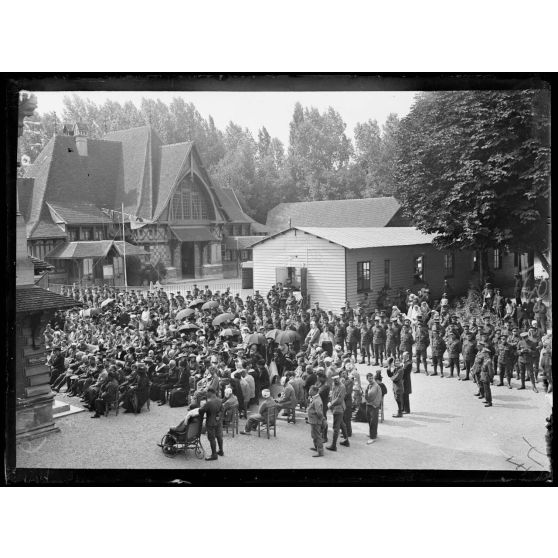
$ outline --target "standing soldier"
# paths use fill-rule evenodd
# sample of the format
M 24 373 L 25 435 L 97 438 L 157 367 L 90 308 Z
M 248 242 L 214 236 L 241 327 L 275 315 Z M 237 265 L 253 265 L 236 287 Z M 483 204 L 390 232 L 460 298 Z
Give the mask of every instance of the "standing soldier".
M 400 365 L 395 367 L 393 371 L 392 368 L 393 360 L 390 356 L 388 363 L 387 375 L 392 379 L 394 396 L 398 408 L 398 412 L 391 415 L 395 418 L 399 418 L 403 416 L 403 401 L 404 387 L 403 383 L 404 373 L 404 367 Z
M 443 370 L 443 356 L 446 349 L 446 344 L 444 340 L 439 331 L 435 330 L 433 333 L 431 348 L 432 354 L 433 371 L 432 376 L 436 376 L 437 372 L 438 364 L 440 365 L 440 375 L 442 379 L 444 377 Z
M 539 365 L 542 369 L 545 375 L 548 384 L 547 389 L 547 393 L 552 393 L 553 389 L 552 368 L 552 331 L 548 330 L 547 334 L 542 337 L 541 342 L 542 349 L 541 349 Z
M 400 340 L 400 327 L 398 324 L 398 319 L 399 318 L 395 317 L 391 319 L 391 323 L 388 328 L 386 332 L 386 357 L 391 357 L 396 358 L 399 346 Z
M 514 346 L 516 348 L 513 366 L 513 368 L 516 372 L 517 376 L 517 379 L 520 379 L 520 374 L 519 369 L 517 349 L 518 344 L 521 339 L 519 335 L 519 329 L 516 327 L 512 327 L 512 334 L 508 341 L 510 345 Z
M 353 319 L 349 319 L 349 325 L 346 330 L 347 348 L 348 352 L 354 355 L 355 361 L 357 360 L 358 356 L 358 347 L 360 339 L 360 334 L 359 329 L 355 327 Z
M 322 400 L 318 392 L 318 386 L 312 385 L 309 390 L 309 395 L 310 399 L 307 410 L 308 414 L 308 422 L 311 427 L 311 435 L 314 445 L 310 450 L 318 452 L 312 457 L 320 457 L 324 455 L 323 446 L 322 430 L 322 425 L 324 417 Z
M 412 348 L 414 341 L 411 329 L 411 319 L 405 318 L 403 326 L 400 333 L 400 342 L 399 351 L 401 355 L 404 352 L 409 352 L 409 354 L 412 354 Z
M 474 395 L 480 399 L 484 398 L 484 385 L 481 379 L 481 369 L 484 358 L 485 353 L 484 352 L 485 345 L 482 341 L 478 343 L 479 349 L 476 355 L 471 372 L 472 372 L 473 378 L 478 387 L 478 391 Z
M 412 359 L 410 353 L 402 353 L 403 379 L 403 414 L 410 414 L 410 401 L 409 397 L 412 392 L 412 383 L 411 379 L 412 363 Z
M 494 371 L 492 357 L 489 347 L 485 346 L 482 351 L 483 355 L 483 359 L 480 368 L 480 380 L 483 386 L 483 390 L 485 401 L 485 407 L 491 407 L 492 405 L 491 385 L 494 375 Z
M 541 342 L 541 336 L 537 329 L 537 322 L 533 319 L 531 326 L 528 330 L 528 338 L 531 343 L 533 347 L 533 352 L 534 358 L 533 362 L 534 374 L 536 380 L 537 380 L 539 371 L 539 365 Z
M 543 301 L 539 295 L 533 307 L 534 319 L 537 323 L 538 328 L 540 333 L 543 334 L 546 332 L 547 324 L 547 308 Z
M 468 381 L 472 366 L 473 366 L 477 352 L 477 343 L 474 336 L 472 332 L 468 331 L 464 334 L 465 338 L 462 344 L 462 351 L 466 375 L 463 381 Z
M 341 321 L 340 317 L 337 317 L 335 326 L 334 331 L 334 341 L 336 345 L 340 345 L 344 352 L 345 346 L 346 331 L 345 324 Z
M 354 382 L 351 374 L 345 369 L 341 373 L 341 381 L 345 388 L 345 408 L 343 418 L 345 425 L 347 433 L 347 437 L 352 437 L 352 405 Z
M 506 377 L 509 389 L 512 389 L 511 383 L 513 366 L 516 356 L 516 351 L 515 347 L 507 342 L 507 335 L 502 334 L 497 348 L 498 360 L 498 368 L 500 380 L 498 386 L 504 386 L 504 377 Z
M 370 366 L 371 352 L 370 348 L 372 343 L 372 333 L 369 327 L 367 322 L 365 321 L 360 329 L 360 345 L 361 349 L 362 363 L 363 363 L 368 359 L 367 365 Z
M 516 303 L 518 307 L 521 305 L 521 298 L 523 285 L 523 281 L 521 273 L 517 272 L 515 275 L 514 296 L 516 300 Z
M 373 347 L 374 351 L 375 363 L 376 367 L 379 364 L 377 360 L 380 360 L 380 365 L 383 365 L 383 361 L 384 351 L 386 340 L 386 333 L 385 328 L 381 325 L 380 321 L 380 317 L 374 317 L 375 324 L 371 331 L 372 335 Z
M 523 331 L 520 335 L 521 338 L 517 346 L 518 360 L 520 375 L 521 385 L 518 389 L 520 390 L 525 389 L 525 374 L 528 373 L 534 391 L 538 392 L 536 385 L 533 368 L 533 364 L 534 354 L 532 342 L 528 338 L 528 333 Z
M 338 375 L 333 378 L 333 386 L 331 392 L 331 399 L 328 407 L 332 410 L 333 416 L 333 435 L 331 445 L 325 447 L 331 451 L 337 451 L 337 443 L 340 429 L 345 440 L 338 445 L 349 447 L 350 445 L 346 426 L 343 419 L 345 408 L 345 399 L 346 391 L 344 386 L 341 382 Z
M 447 344 L 448 358 L 450 370 L 450 377 L 453 377 L 454 373 L 454 369 L 456 369 L 457 377 L 460 381 L 459 366 L 459 355 L 461 351 L 461 345 L 454 331 L 449 332 L 449 338 Z
M 503 317 L 504 311 L 504 299 L 500 292 L 500 288 L 496 288 L 492 307 L 497 317 L 500 319 Z
M 421 357 L 423 362 L 425 370 L 425 374 L 428 375 L 427 366 L 427 348 L 430 344 L 429 337 L 429 333 L 427 328 L 420 318 L 419 318 L 417 326 L 416 339 L 416 364 L 417 368 L 415 373 L 420 373 L 420 367 Z

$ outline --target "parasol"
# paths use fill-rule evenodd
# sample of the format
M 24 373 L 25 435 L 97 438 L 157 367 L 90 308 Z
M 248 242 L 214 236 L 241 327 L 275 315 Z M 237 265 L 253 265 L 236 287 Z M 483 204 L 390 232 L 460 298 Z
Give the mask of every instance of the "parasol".
M 219 303 L 218 302 L 214 300 L 210 300 L 202 305 L 202 310 L 210 310 L 218 307 L 219 305 Z
M 203 299 L 195 299 L 195 300 L 190 303 L 189 303 L 188 307 L 191 308 L 201 307 L 205 302 Z
M 287 330 L 279 333 L 275 339 L 278 344 L 285 344 L 292 343 L 297 340 L 300 340 L 300 335 L 295 331 L 291 330 Z
M 282 333 L 283 333 L 281 330 L 277 329 L 273 329 L 271 330 L 270 330 L 265 333 L 265 337 L 268 339 L 276 340 L 278 336 Z
M 249 345 L 255 344 L 258 345 L 266 345 L 266 339 L 264 335 L 260 333 L 253 333 L 248 336 L 246 340 L 246 344 Z
M 223 337 L 230 337 L 238 335 L 240 335 L 240 331 L 236 329 L 232 328 L 227 328 L 220 332 L 220 335 Z
M 215 326 L 231 321 L 235 318 L 234 314 L 228 313 L 223 313 L 218 316 L 212 320 L 212 324 Z
M 180 326 L 178 329 L 179 333 L 181 331 L 187 331 L 198 330 L 199 328 L 200 327 L 196 324 L 191 323 L 187 323 L 185 324 Z
M 115 299 L 111 298 L 108 298 L 101 303 L 100 307 L 103 308 L 104 308 L 110 304 L 115 302 Z
M 189 309 L 185 309 L 181 310 L 176 314 L 175 319 L 179 320 L 179 321 L 192 315 L 195 313 L 195 310 L 191 308 L 187 308 Z

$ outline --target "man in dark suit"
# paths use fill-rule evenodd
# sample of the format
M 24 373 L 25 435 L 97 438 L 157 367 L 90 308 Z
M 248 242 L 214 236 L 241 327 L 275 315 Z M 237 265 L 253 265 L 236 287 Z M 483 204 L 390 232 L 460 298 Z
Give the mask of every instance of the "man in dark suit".
M 392 371 L 393 362 L 393 358 L 388 359 L 388 366 L 387 375 L 391 378 L 393 385 L 394 398 L 395 398 L 398 407 L 398 411 L 392 415 L 395 418 L 399 418 L 403 416 L 403 397 L 404 391 L 403 378 L 404 374 L 402 365 L 396 366 Z
M 224 456 L 223 445 L 222 422 L 222 400 L 217 397 L 215 389 L 209 388 L 207 391 L 207 401 L 205 405 L 200 408 L 199 414 L 201 421 L 206 415 L 206 423 L 207 435 L 211 449 L 211 457 L 206 457 L 206 461 L 217 460 L 218 456 Z M 220 450 L 216 452 L 216 439 Z
M 411 371 L 412 373 L 412 361 L 411 356 L 408 352 L 404 352 L 402 356 L 403 376 L 403 414 L 410 414 L 410 403 L 409 396 L 412 392 Z

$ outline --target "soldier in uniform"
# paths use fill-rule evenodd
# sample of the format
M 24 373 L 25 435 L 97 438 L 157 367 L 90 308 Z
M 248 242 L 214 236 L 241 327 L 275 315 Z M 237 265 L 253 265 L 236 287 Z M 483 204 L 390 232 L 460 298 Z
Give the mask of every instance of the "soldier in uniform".
M 533 307 L 534 319 L 537 323 L 538 328 L 540 333 L 545 334 L 547 327 L 547 308 L 543 301 L 541 297 L 537 297 L 536 301 Z
M 517 345 L 521 339 L 519 335 L 519 329 L 516 327 L 512 327 L 512 335 L 508 338 L 508 343 L 516 348 L 513 366 L 512 369 L 516 371 L 517 379 L 520 379 L 519 365 L 518 362 Z
M 378 360 L 380 361 L 380 365 L 383 365 L 383 359 L 385 347 L 386 339 L 386 333 L 385 329 L 381 324 L 380 317 L 374 317 L 375 323 L 371 331 L 372 336 L 373 346 L 375 361 L 375 365 L 378 366 Z
M 477 352 L 477 343 L 474 336 L 472 332 L 468 331 L 464 335 L 464 339 L 462 343 L 462 347 L 461 349 L 463 356 L 464 364 L 466 375 L 463 381 L 468 381 L 470 375 L 471 369 L 474 363 Z
M 444 340 L 442 336 L 438 330 L 433 330 L 431 347 L 432 355 L 433 370 L 432 376 L 437 376 L 437 370 L 439 364 L 440 366 L 440 375 L 443 379 L 443 356 L 446 349 L 446 345 Z
M 409 354 L 412 354 L 412 347 L 414 343 L 411 327 L 411 319 L 405 318 L 403 326 L 400 333 L 400 340 L 399 351 L 401 355 L 404 352 L 409 352 Z
M 358 347 L 360 339 L 360 332 L 358 328 L 354 326 L 354 321 L 351 319 L 347 328 L 346 333 L 347 344 L 348 352 L 354 355 L 355 361 L 358 357 Z
M 525 374 L 528 373 L 533 387 L 534 392 L 538 392 L 533 368 L 534 352 L 534 347 L 532 341 L 529 340 L 527 331 L 520 334 L 521 338 L 517 346 L 518 360 L 520 375 L 521 385 L 518 389 L 520 390 L 525 389 Z
M 476 355 L 471 372 L 472 372 L 473 378 L 478 387 L 478 391 L 474 395 L 480 398 L 484 398 L 484 385 L 482 381 L 480 376 L 482 363 L 485 357 L 485 351 L 484 353 L 485 344 L 481 340 L 478 344 L 479 350 Z
M 362 363 L 364 363 L 367 357 L 368 361 L 366 365 L 371 366 L 370 358 L 371 360 L 371 354 L 370 347 L 372 343 L 372 332 L 365 321 L 360 329 L 360 342 L 362 359 Z
M 427 364 L 427 348 L 430 343 L 428 330 L 426 326 L 422 321 L 422 319 L 418 318 L 417 328 L 416 335 L 416 345 L 415 349 L 416 363 L 416 369 L 415 373 L 419 373 L 420 369 L 421 357 L 423 362 L 425 370 L 425 374 L 428 375 Z
M 386 357 L 392 357 L 396 358 L 398 351 L 400 340 L 400 332 L 401 328 L 398 324 L 398 319 L 398 317 L 391 318 L 391 323 L 388 327 L 386 333 Z
M 392 415 L 395 418 L 399 418 L 403 416 L 403 412 L 404 376 L 404 367 L 401 365 L 395 366 L 392 371 L 392 366 L 394 362 L 392 356 L 388 360 L 388 364 L 387 375 L 392 379 L 394 396 L 398 409 L 398 411 Z
M 492 402 L 491 385 L 494 375 L 494 371 L 491 352 L 489 348 L 485 346 L 482 351 L 483 357 L 482 363 L 480 367 L 480 380 L 483 386 L 483 390 L 485 401 L 485 407 L 492 407 Z
M 498 386 L 504 386 L 504 377 L 506 377 L 509 389 L 512 389 L 511 383 L 513 367 L 516 355 L 516 351 L 515 347 L 507 342 L 507 336 L 502 333 L 497 347 L 498 361 L 498 369 L 500 380 Z
M 345 347 L 346 329 L 344 324 L 339 317 L 337 317 L 334 329 L 334 341 L 336 345 L 340 345 L 343 351 Z
M 447 346 L 448 358 L 450 370 L 450 377 L 453 377 L 455 368 L 457 377 L 460 381 L 459 366 L 459 357 L 461 350 L 461 345 L 454 331 L 450 331 Z

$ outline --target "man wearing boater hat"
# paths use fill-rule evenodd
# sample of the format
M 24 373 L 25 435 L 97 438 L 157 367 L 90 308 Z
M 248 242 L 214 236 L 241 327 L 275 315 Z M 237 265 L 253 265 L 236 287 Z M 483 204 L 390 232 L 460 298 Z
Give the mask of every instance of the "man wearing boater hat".
M 270 396 L 271 394 L 269 389 L 262 389 L 262 396 L 264 399 L 259 408 L 258 413 L 250 416 L 247 421 L 245 426 L 245 430 L 240 432 L 244 435 L 250 435 L 252 431 L 257 429 L 258 423 L 265 423 L 269 414 L 270 420 L 270 424 L 273 424 L 276 418 L 277 408 L 277 404 L 274 399 Z

